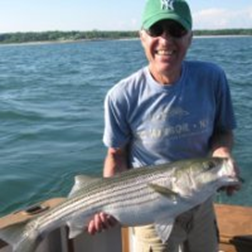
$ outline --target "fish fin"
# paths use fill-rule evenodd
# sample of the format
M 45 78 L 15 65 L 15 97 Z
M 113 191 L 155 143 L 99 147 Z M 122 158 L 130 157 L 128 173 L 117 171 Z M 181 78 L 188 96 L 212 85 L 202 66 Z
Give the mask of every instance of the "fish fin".
M 101 179 L 102 178 L 98 177 L 83 175 L 77 175 L 79 176 L 75 176 L 75 181 L 74 185 L 71 190 L 68 196 L 68 197 L 72 197 L 80 190 L 86 187 L 92 183 L 96 181 L 100 181 Z
M 157 184 L 150 183 L 147 185 L 153 189 L 153 190 L 162 195 L 174 201 L 176 201 L 176 200 L 179 195 L 179 194 L 173 191 L 168 188 Z
M 165 222 L 156 223 L 155 226 L 156 233 L 157 233 L 159 237 L 162 241 L 164 244 L 167 241 L 172 231 L 173 227 L 173 225 L 174 221 L 172 220 L 165 220 Z
M 39 240 L 35 233 L 33 235 L 35 236 L 26 236 L 25 233 L 25 229 L 26 223 L 20 223 L 6 228 L 0 229 L 0 238 L 10 245 L 13 249 L 13 252 L 34 252 L 37 247 L 39 243 Z
M 69 226 L 68 224 L 69 228 L 69 233 L 68 238 L 71 239 L 75 238 L 76 237 L 82 233 L 83 233 L 84 229 L 78 229 L 75 227 L 70 226 L 72 225 Z
M 80 234 L 84 232 L 85 228 L 85 221 L 81 218 L 77 218 L 67 222 L 67 226 L 69 227 L 69 233 L 68 235 L 69 239 L 72 239 L 76 237 Z

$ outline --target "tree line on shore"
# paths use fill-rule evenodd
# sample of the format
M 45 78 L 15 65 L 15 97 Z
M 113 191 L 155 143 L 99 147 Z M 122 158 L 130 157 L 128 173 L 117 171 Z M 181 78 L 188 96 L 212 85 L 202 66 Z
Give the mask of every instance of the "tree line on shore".
M 24 32 L 8 33 L 4 33 L 0 34 L 0 44 L 15 43 L 40 42 L 54 42 L 86 40 L 93 40 L 116 39 L 129 39 L 138 37 L 138 31 L 104 31 L 95 30 L 91 31 L 56 31 L 34 32 Z M 245 35 L 252 36 L 252 29 L 224 29 L 222 30 L 195 30 L 193 35 L 200 36 L 210 36 L 231 35 Z

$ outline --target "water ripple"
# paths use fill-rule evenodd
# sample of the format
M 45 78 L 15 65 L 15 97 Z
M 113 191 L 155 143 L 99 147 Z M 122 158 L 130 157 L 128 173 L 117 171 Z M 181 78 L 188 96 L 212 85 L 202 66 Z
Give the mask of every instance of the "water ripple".
M 50 197 L 67 195 L 73 183 L 73 177 L 79 173 L 101 174 L 103 160 L 106 150 L 102 143 L 103 123 L 103 100 L 108 89 L 121 79 L 145 65 L 146 60 L 139 40 L 133 41 L 110 41 L 61 44 L 16 46 L 0 47 L 0 115 L 1 119 L 0 138 L 1 142 L 0 163 L 0 198 L 1 202 L 0 215 Z M 251 166 L 252 118 L 251 108 L 252 78 L 252 37 L 246 38 L 219 38 L 195 39 L 189 52 L 188 59 L 212 61 L 220 65 L 226 72 L 230 84 L 239 128 L 236 131 L 236 143 L 234 154 L 241 167 L 243 176 L 248 178 L 252 176 Z M 233 198 L 220 197 L 225 202 L 252 205 L 252 200 L 250 196 L 252 191 L 252 182 L 247 180 L 240 195 Z

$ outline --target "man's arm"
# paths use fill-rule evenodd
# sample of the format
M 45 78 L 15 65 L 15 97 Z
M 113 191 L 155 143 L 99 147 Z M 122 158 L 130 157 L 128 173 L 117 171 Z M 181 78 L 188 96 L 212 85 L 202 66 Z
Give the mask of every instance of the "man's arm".
M 211 142 L 211 152 L 213 157 L 216 157 L 227 158 L 231 159 L 234 165 L 237 177 L 238 175 L 239 177 L 239 169 L 234 160 L 232 156 L 232 151 L 234 140 L 234 136 L 232 130 L 226 130 L 228 131 L 215 132 L 212 137 Z M 236 191 L 240 190 L 240 186 L 231 186 L 223 189 L 226 190 L 227 195 L 231 195 Z
M 107 152 L 107 155 L 105 159 L 103 172 L 103 176 L 105 177 L 109 177 L 113 176 L 118 173 L 120 173 L 127 170 L 128 168 L 128 157 L 127 148 L 125 147 L 123 148 L 109 148 Z
M 234 136 L 232 130 L 228 130 L 228 131 L 215 132 L 212 137 L 211 142 L 211 148 L 212 156 L 219 157 L 228 157 L 228 158 L 232 156 L 231 154 L 233 146 L 234 140 Z
M 127 148 L 109 148 L 107 152 L 107 155 L 105 159 L 103 172 L 103 176 L 106 177 L 111 177 L 118 173 L 120 173 L 127 170 L 128 168 L 127 162 L 128 158 Z M 114 216 L 110 216 L 105 213 L 102 212 L 100 213 L 95 214 L 94 218 L 90 221 L 88 225 L 87 230 L 89 234 L 94 234 L 98 232 L 100 232 L 104 229 L 115 226 L 118 222 L 112 217 Z

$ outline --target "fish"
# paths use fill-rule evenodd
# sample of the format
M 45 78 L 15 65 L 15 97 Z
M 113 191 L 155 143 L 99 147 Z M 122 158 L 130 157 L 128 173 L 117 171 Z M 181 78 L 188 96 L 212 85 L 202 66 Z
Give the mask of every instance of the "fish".
M 201 158 L 176 161 L 171 163 L 143 167 L 129 170 L 110 178 L 94 177 L 83 175 L 76 176 L 74 185 L 67 198 L 54 207 L 43 212 L 29 220 L 0 229 L 0 238 L 8 243 L 12 246 L 13 252 L 34 252 L 41 241 L 45 237 L 54 229 L 67 225 L 69 228 L 69 238 L 71 239 L 77 236 L 84 231 L 90 221 L 96 213 L 104 212 L 114 217 L 121 225 L 130 227 L 154 224 L 157 234 L 164 243 L 169 237 L 176 217 L 202 203 L 214 195 L 218 189 L 227 186 L 236 185 L 240 184 L 233 162 L 229 159 L 221 158 Z

